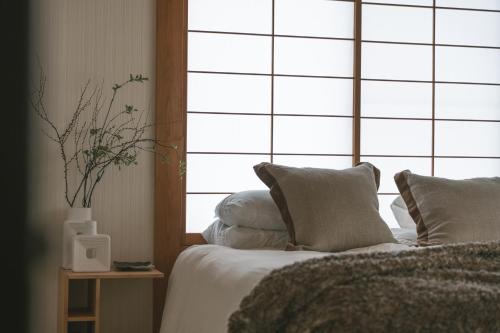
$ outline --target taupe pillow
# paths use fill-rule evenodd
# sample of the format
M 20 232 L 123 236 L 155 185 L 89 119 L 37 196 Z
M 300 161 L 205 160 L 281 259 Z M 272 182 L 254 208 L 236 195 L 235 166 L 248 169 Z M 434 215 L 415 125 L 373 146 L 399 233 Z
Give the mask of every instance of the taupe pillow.
M 341 170 L 289 167 L 267 163 L 262 163 L 254 166 L 255 173 L 270 189 L 271 196 L 278 206 L 289 233 L 291 242 L 289 249 L 302 249 L 333 252 L 369 246 L 382 243 L 395 242 L 390 230 L 379 214 L 377 193 L 380 175 L 379 170 L 369 163 L 364 163 L 349 169 Z
M 417 225 L 418 244 L 424 246 L 460 242 L 477 241 L 500 240 L 500 178 L 479 178 L 463 180 L 456 180 L 412 174 L 408 169 L 395 175 L 395 181 L 413 219 Z

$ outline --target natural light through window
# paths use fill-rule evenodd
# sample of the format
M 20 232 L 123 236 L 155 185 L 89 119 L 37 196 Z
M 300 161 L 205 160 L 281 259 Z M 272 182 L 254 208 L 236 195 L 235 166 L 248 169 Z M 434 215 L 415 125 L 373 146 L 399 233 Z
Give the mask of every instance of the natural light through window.
M 214 207 L 222 198 L 237 191 L 266 188 L 253 172 L 253 165 L 265 161 L 293 166 L 304 166 L 342 169 L 352 166 L 354 150 L 353 141 L 353 96 L 355 49 L 354 31 L 355 1 L 335 0 L 188 0 L 188 50 L 186 232 L 200 232 L 211 223 Z M 500 1 L 418 0 L 381 0 L 362 2 L 360 118 L 360 161 L 370 161 L 381 170 L 382 178 L 379 192 L 381 215 L 390 226 L 397 226 L 389 206 L 398 193 L 392 176 L 405 168 L 419 174 L 459 178 L 500 175 Z

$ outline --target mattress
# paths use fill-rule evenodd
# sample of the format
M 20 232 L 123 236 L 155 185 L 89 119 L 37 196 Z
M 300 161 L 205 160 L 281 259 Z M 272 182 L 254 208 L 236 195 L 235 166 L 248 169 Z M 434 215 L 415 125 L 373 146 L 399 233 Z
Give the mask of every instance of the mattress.
M 241 301 L 263 277 L 273 270 L 300 261 L 325 256 L 331 254 L 311 251 L 285 251 L 260 249 L 256 250 L 239 250 L 217 245 L 195 245 L 182 252 L 176 261 L 169 279 L 168 287 L 160 333 L 225 332 L 228 318 L 238 308 Z M 387 251 L 398 251 L 410 249 L 410 245 L 385 243 L 364 248 L 349 250 L 344 253 Z

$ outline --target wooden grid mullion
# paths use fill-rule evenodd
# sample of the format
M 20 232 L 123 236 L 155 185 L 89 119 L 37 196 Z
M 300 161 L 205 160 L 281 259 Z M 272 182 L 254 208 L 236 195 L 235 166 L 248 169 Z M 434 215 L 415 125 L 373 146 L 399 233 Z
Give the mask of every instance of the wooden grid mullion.
M 430 84 L 434 83 L 439 84 L 447 84 L 470 85 L 500 86 L 500 82 L 478 82 L 442 81 L 402 79 L 391 79 L 369 78 L 360 78 L 361 81 L 388 82 L 415 83 L 426 83 Z M 210 71 L 189 70 L 188 73 L 199 74 L 241 75 L 258 76 L 271 76 L 271 74 L 267 73 L 232 72 Z M 316 75 L 294 74 L 280 74 L 276 73 L 272 76 L 279 77 L 311 78 L 343 79 L 348 79 L 352 80 L 355 77 Z
M 500 119 L 480 119 L 458 118 L 441 118 L 433 117 L 435 118 L 417 117 L 403 117 L 381 116 L 361 116 L 360 119 L 377 120 L 394 120 L 417 121 L 427 121 L 456 122 L 473 122 L 496 123 L 500 123 Z M 207 115 L 217 115 L 240 116 L 258 116 L 271 117 L 270 113 L 235 112 L 198 111 L 187 111 L 188 114 Z M 341 115 L 319 114 L 310 114 L 288 113 L 273 113 L 273 117 L 294 117 L 327 118 L 355 118 L 351 115 Z
M 270 162 L 273 163 L 274 161 L 274 116 L 274 70 L 275 36 L 275 0 L 272 0 L 272 24 L 271 47 L 271 118 L 271 122 L 270 126 L 271 130 L 270 137 Z
M 356 0 L 354 4 L 354 36 L 353 69 L 353 118 L 353 166 L 360 162 L 360 148 L 361 126 L 361 60 L 362 38 L 362 0 Z
M 365 5 L 388 6 L 396 7 L 419 8 L 435 9 L 450 10 L 464 11 L 487 12 L 500 13 L 500 10 L 492 9 L 475 8 L 459 7 L 436 6 L 435 3 L 431 6 L 432 5 L 415 5 L 405 4 L 387 3 L 383 3 L 371 2 L 367 1 L 362 3 Z
M 231 195 L 237 192 L 199 192 L 193 191 L 195 192 L 188 192 L 185 194 L 190 195 Z M 378 195 L 399 195 L 399 193 L 393 192 L 379 192 Z
M 266 152 L 240 152 L 218 151 L 188 151 L 187 154 L 194 155 L 254 155 L 267 156 L 270 154 Z M 354 154 L 318 153 L 291 153 L 287 152 L 283 153 L 276 153 L 275 151 L 274 156 L 305 156 L 328 157 L 352 157 Z M 390 154 L 363 154 L 360 156 L 367 157 L 376 157 L 399 158 L 432 158 L 432 155 L 412 155 Z M 500 159 L 500 156 L 488 156 L 466 155 L 434 155 L 434 158 L 473 159 Z
M 435 62 L 436 56 L 436 0 L 433 0 L 433 12 L 432 49 L 432 142 L 432 147 L 431 170 L 431 176 L 435 175 L 435 133 L 435 129 L 436 121 L 435 123 L 436 93 L 436 70 L 435 66 L 436 60 Z
M 312 39 L 340 41 L 355 41 L 355 38 L 334 37 L 320 36 L 296 35 L 291 35 L 275 34 L 273 29 L 273 34 L 244 32 L 238 32 L 215 30 L 188 30 L 189 33 L 197 33 L 212 34 L 227 35 L 252 36 L 278 38 L 309 39 Z M 490 45 L 481 45 L 459 44 L 455 44 L 435 43 L 435 39 L 432 43 L 418 42 L 397 41 L 381 40 L 362 40 L 363 43 L 380 44 L 410 45 L 417 46 L 433 46 L 446 47 L 469 48 L 494 49 L 500 50 L 500 46 Z M 433 10 L 434 15 L 435 17 L 435 10 Z M 274 27 L 274 21 L 272 26 Z
M 188 30 L 189 33 L 202 33 L 211 34 L 232 35 L 248 36 L 267 37 L 290 38 L 305 39 L 335 40 L 348 41 L 353 41 L 353 38 L 343 37 L 318 36 L 306 35 L 274 34 L 274 2 L 273 5 L 273 13 L 272 15 L 273 19 L 272 34 L 265 33 L 245 32 L 230 31 L 222 30 Z

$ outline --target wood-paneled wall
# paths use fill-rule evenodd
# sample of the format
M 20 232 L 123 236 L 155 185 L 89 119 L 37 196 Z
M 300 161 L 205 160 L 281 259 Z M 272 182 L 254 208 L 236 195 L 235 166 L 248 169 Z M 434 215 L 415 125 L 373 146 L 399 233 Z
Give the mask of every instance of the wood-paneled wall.
M 155 31 L 155 0 L 32 0 L 31 30 L 32 34 L 31 47 L 32 64 L 36 64 L 38 57 L 47 77 L 46 102 L 50 115 L 61 125 L 69 119 L 83 83 L 89 78 L 97 82 L 103 81 L 109 95 L 111 84 L 127 79 L 129 73 L 144 73 L 152 79 L 146 85 L 126 91 L 117 105 L 125 103 L 147 107 L 154 113 Z M 33 227 L 43 235 L 47 245 L 45 253 L 37 262 L 32 271 L 32 307 L 31 328 L 34 333 L 52 333 L 56 331 L 57 289 L 57 274 L 61 259 L 61 238 L 66 206 L 63 197 L 62 167 L 56 146 L 40 134 L 40 123 L 33 117 L 31 122 L 30 155 L 30 191 L 31 201 L 30 218 Z M 98 223 L 98 231 L 111 235 L 112 251 L 112 260 L 151 260 L 153 256 L 153 218 L 154 212 L 153 157 L 142 154 L 138 166 L 121 171 L 115 170 L 107 174 L 93 201 L 93 214 Z M 152 281 L 109 281 L 103 284 L 102 332 L 150 332 L 152 328 Z M 36 82 L 37 67 L 33 66 L 33 81 Z

